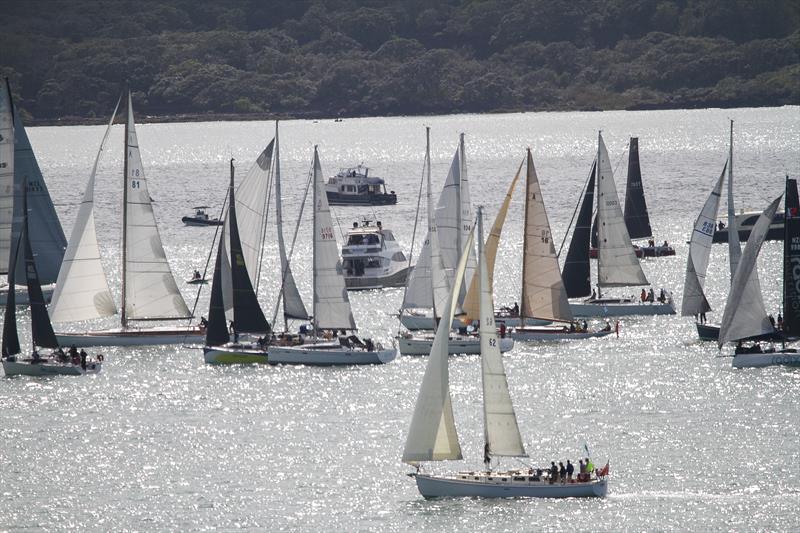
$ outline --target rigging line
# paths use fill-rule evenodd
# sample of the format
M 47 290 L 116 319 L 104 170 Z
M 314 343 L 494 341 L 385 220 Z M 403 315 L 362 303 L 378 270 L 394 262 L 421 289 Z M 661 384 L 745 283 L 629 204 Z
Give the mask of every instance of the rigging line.
M 301 201 L 299 214 L 286 263 L 286 268 L 282 271 L 281 284 L 273 315 L 273 326 L 277 318 L 278 311 L 283 297 L 285 280 L 288 274 L 290 264 L 302 219 L 304 210 L 311 184 L 313 180 L 313 161 L 312 161 L 302 201 Z M 286 314 L 284 312 L 284 329 L 288 332 L 288 326 Z
M 401 302 L 401 308 L 398 313 L 398 315 L 402 314 L 402 301 L 405 301 L 411 274 L 413 255 L 419 219 L 419 215 L 421 200 L 422 188 L 425 181 L 425 175 L 426 165 L 430 166 L 430 162 L 427 153 L 423 163 L 419 188 L 418 193 L 418 197 L 412 235 L 412 239 L 408 259 L 408 267 L 405 286 L 403 292 L 403 298 Z M 400 331 L 398 326 L 398 336 Z
M 584 192 L 581 194 L 576 205 L 562 241 L 557 256 L 559 259 L 566 241 L 569 234 L 578 211 L 580 207 L 590 180 L 592 178 L 593 172 L 590 172 L 590 174 L 585 181 L 583 189 Z M 593 167 L 596 162 L 596 157 L 593 162 Z

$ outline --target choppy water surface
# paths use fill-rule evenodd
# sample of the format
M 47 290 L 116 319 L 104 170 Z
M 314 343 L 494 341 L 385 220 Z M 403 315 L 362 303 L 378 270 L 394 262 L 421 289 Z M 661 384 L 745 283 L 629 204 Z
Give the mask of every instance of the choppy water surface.
M 697 342 L 692 320 L 673 316 L 624 319 L 619 337 L 571 343 L 517 345 L 504 359 L 525 443 L 534 465 L 579 458 L 587 441 L 597 465 L 610 458 L 612 475 L 608 499 L 587 501 L 475 500 L 423 501 L 400 458 L 426 358 L 403 358 L 383 367 L 338 369 L 205 366 L 200 350 L 181 348 L 108 349 L 103 374 L 86 378 L 0 379 L 0 529 L 161 530 L 229 529 L 335 531 L 711 530 L 797 530 L 800 499 L 799 370 L 782 368 L 735 371 L 714 345 Z M 287 220 L 296 218 L 314 144 L 319 144 L 324 172 L 363 161 L 399 193 L 400 203 L 374 212 L 408 249 L 410 244 L 424 147 L 424 124 L 432 127 L 434 187 L 440 189 L 461 130 L 465 132 L 472 196 L 491 221 L 527 146 L 532 148 L 555 237 L 561 240 L 594 156 L 597 130 L 601 128 L 616 168 L 618 188 L 623 191 L 628 135 L 639 136 L 642 171 L 656 239 L 676 245 L 677 257 L 645 261 L 644 269 L 654 286 L 674 290 L 679 305 L 689 230 L 727 157 L 728 119 L 733 117 L 738 207 L 761 210 L 783 190 L 783 178 L 800 172 L 800 114 L 797 107 L 776 109 L 528 114 L 283 122 L 281 147 Z M 167 252 L 179 280 L 204 264 L 214 229 L 184 227 L 179 219 L 197 204 L 220 205 L 226 189 L 228 158 L 235 157 L 241 175 L 272 136 L 272 123 L 143 124 L 138 130 L 145 168 Z M 30 128 L 28 132 L 68 235 L 103 127 Z M 481 465 L 482 427 L 478 357 L 451 359 L 452 394 L 465 462 L 435 469 L 475 468 Z M 119 221 L 122 127 L 116 126 L 97 179 L 97 222 L 111 283 L 118 294 Z M 507 223 L 496 274 L 497 304 L 511 303 L 520 293 L 521 199 L 516 199 Z M 398 326 L 390 313 L 400 305 L 400 290 L 351 295 L 361 332 L 389 343 Z M 777 314 L 780 298 L 780 243 L 765 244 L 759 269 L 768 309 Z M 714 246 L 709 277 L 709 296 L 718 321 L 728 286 L 727 248 Z M 293 268 L 304 296 L 310 302 L 309 223 L 302 224 Z M 265 259 L 260 301 L 271 316 L 275 298 L 275 249 L 270 243 Z M 366 208 L 333 208 L 342 230 L 372 210 Z M 207 292 L 200 297 L 199 315 L 207 311 Z M 195 293 L 185 284 L 185 297 L 191 301 Z

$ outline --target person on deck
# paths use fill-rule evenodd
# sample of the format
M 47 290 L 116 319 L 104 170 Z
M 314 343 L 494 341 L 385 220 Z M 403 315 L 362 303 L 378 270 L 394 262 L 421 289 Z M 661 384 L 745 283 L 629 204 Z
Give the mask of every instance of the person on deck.
M 768 320 L 769 320 L 773 328 L 774 330 L 775 328 L 776 322 L 774 317 L 772 316 L 774 315 L 769 314 L 768 316 Z
M 567 479 L 570 483 L 571 482 L 573 478 L 574 469 L 574 465 L 572 464 L 570 460 L 567 460 L 566 471 Z
M 660 294 L 658 298 L 658 301 L 662 303 L 665 303 L 666 301 L 666 294 L 664 289 L 662 287 L 660 290 Z
M 590 478 L 592 474 L 594 471 L 594 465 L 591 461 L 589 457 L 586 460 L 586 472 L 589 478 Z
M 550 473 L 550 477 L 549 481 L 551 485 L 552 484 L 557 480 L 559 471 L 557 466 L 556 466 L 554 462 L 551 461 Z
M 647 301 L 651 303 L 652 303 L 655 301 L 655 297 L 653 289 L 651 287 L 647 295 Z
M 567 471 L 563 463 L 564 462 L 559 462 L 559 478 L 562 484 L 566 482 L 566 479 Z
M 781 313 L 782 312 L 779 312 L 777 318 L 777 328 L 780 330 L 784 329 L 783 328 L 783 317 Z
M 517 302 L 514 302 L 514 304 L 511 310 L 512 317 L 513 316 L 519 316 L 519 306 Z
M 724 229 L 725 227 L 725 225 L 721 220 L 718 225 L 718 228 L 720 231 Z
M 645 289 L 643 288 L 642 288 L 640 296 L 641 302 L 646 302 L 647 298 L 647 293 Z
M 596 292 L 593 288 L 592 292 L 591 297 L 592 300 L 596 299 L 597 295 L 596 296 Z
M 86 371 L 87 363 L 87 353 L 82 348 L 80 351 L 80 364 L 82 369 Z
M 586 471 L 586 467 L 582 459 L 579 459 L 579 470 L 578 481 L 585 481 Z

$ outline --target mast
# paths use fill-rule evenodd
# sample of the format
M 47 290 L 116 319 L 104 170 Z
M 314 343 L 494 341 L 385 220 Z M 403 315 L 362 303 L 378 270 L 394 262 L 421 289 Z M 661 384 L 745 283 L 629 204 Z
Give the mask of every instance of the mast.
M 734 276 L 741 258 L 742 253 L 738 231 L 735 218 L 735 210 L 733 189 L 734 185 L 733 180 L 733 120 L 730 120 L 730 134 L 729 147 L 728 170 L 728 207 L 727 211 L 728 231 L 728 241 L 731 283 L 733 283 Z
M 127 328 L 126 289 L 126 271 L 127 249 L 127 198 L 128 194 L 127 185 L 127 181 L 129 169 L 129 126 L 131 114 L 131 94 L 129 90 L 126 109 L 126 115 L 124 135 L 124 170 L 123 174 L 122 219 L 122 260 L 121 264 L 122 276 L 121 307 L 121 311 L 120 315 L 122 328 Z
M 314 144 L 314 154 L 312 163 L 313 187 L 313 197 L 312 197 L 314 209 L 312 214 L 313 220 L 313 228 L 314 234 L 312 244 L 312 316 L 313 336 L 316 343 L 318 335 L 317 295 L 317 254 L 316 245 L 317 237 L 316 233 L 317 229 L 318 206 L 318 178 L 316 169 L 318 160 L 318 152 L 317 154 L 318 145 Z
M 463 228 L 462 197 L 461 185 L 464 160 L 464 133 L 462 132 L 459 136 L 459 170 L 455 189 L 458 209 L 456 219 L 457 225 L 456 238 L 457 250 L 462 252 L 463 248 L 462 229 Z
M 530 168 L 526 167 L 526 181 L 524 210 L 523 233 L 522 273 L 521 284 L 520 304 L 519 313 L 521 326 L 525 325 L 525 313 L 527 310 L 526 297 L 527 262 L 525 257 L 529 246 L 528 237 L 529 211 L 528 206 L 528 202 L 530 198 L 531 191 Z M 530 148 L 527 148 L 526 165 L 529 165 L 531 156 L 530 152 Z M 479 217 L 479 223 L 482 227 L 482 221 Z M 482 229 L 479 234 L 482 241 Z M 482 249 L 482 245 L 478 246 Z M 482 252 L 479 249 L 479 254 Z

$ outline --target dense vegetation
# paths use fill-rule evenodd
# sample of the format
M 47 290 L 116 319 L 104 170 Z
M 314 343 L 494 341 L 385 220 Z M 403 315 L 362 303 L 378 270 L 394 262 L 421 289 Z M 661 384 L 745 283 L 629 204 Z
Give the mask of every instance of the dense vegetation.
M 139 113 L 153 115 L 198 114 L 372 115 L 531 110 L 783 105 L 800 103 L 800 3 L 796 0 L 306 0 L 25 0 L 2 0 L 3 30 L 0 34 L 0 70 L 9 77 L 20 106 L 36 119 L 107 116 L 125 82 L 133 89 Z

